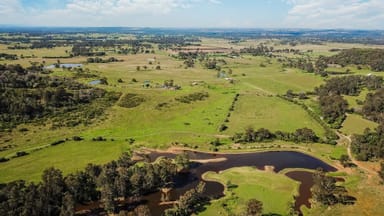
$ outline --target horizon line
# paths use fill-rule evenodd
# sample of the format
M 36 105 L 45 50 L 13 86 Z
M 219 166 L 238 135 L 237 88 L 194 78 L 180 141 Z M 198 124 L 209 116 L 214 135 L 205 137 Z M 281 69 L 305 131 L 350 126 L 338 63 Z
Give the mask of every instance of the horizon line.
M 356 31 L 384 31 L 384 29 L 374 29 L 352 28 L 315 28 L 293 27 L 176 27 L 178 26 L 172 27 L 166 27 L 144 26 L 61 26 L 39 25 L 26 25 L 4 24 L 0 24 L 0 27 L 17 28 L 80 28 L 78 29 L 85 28 L 83 29 L 90 28 L 117 28 L 140 29 L 189 29 L 196 30 L 203 29 L 216 30 L 214 29 L 220 30 L 224 30 L 228 29 L 233 30 L 310 30 L 327 31 L 333 30 Z

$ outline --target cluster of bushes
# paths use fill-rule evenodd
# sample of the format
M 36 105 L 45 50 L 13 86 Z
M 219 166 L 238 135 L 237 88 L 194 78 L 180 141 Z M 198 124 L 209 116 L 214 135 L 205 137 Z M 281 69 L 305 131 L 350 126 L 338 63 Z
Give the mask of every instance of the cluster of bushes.
M 227 115 L 225 120 L 224 121 L 224 122 L 221 126 L 220 124 L 219 131 L 222 132 L 229 128 L 228 127 L 228 126 L 225 124 L 229 122 L 229 119 L 231 115 L 231 112 L 233 112 L 235 108 L 235 106 L 240 96 L 240 95 L 241 94 L 237 93 L 234 98 L 230 107 Z
M 131 93 L 127 93 L 121 98 L 118 104 L 119 106 L 127 108 L 133 108 L 138 106 L 144 102 L 145 102 L 145 98 L 142 96 L 137 94 Z
M 188 104 L 196 101 L 200 101 L 204 100 L 209 97 L 209 96 L 208 92 L 196 92 L 184 96 L 176 97 L 175 100 L 180 102 L 183 103 L 188 103 Z
M 356 202 L 356 198 L 349 195 L 345 187 L 336 185 L 336 179 L 332 177 L 326 175 L 326 174 L 323 170 L 319 169 L 313 175 L 314 184 L 311 189 L 313 200 L 321 204 L 326 206 L 338 204 L 348 205 L 352 205 Z
M 254 56 L 266 56 L 270 57 L 271 55 L 272 50 L 273 52 L 273 47 L 268 47 L 262 44 L 261 44 L 256 47 L 250 47 L 241 49 L 240 52 L 240 53 L 245 54 L 250 54 Z
M 64 177 L 61 170 L 53 168 L 46 169 L 43 173 L 41 182 L 37 183 L 27 183 L 22 180 L 12 182 L 0 185 L 0 215 L 29 215 L 33 216 L 44 215 L 75 215 L 75 205 L 84 204 L 99 200 L 103 205 L 105 211 L 109 213 L 115 213 L 119 211 L 118 206 L 119 200 L 125 200 L 129 198 L 138 201 L 144 195 L 159 190 L 159 188 L 170 187 L 173 185 L 174 178 L 177 174 L 177 166 L 170 159 L 164 158 L 155 163 L 148 163 L 144 162 L 139 165 L 132 161 L 129 155 L 125 153 L 116 161 L 112 161 L 102 166 L 90 164 L 83 170 L 68 175 Z M 137 203 L 124 204 L 127 205 L 137 205 Z
M 227 64 L 225 60 L 223 59 L 209 59 L 209 58 L 205 60 L 204 66 L 208 69 L 214 69 L 218 71 L 222 70 L 221 69 L 221 65 L 225 65 Z
M 155 109 L 159 110 L 163 110 L 161 109 L 166 108 L 170 107 L 170 104 L 166 102 L 162 102 L 162 103 L 157 104 L 155 108 Z
M 279 140 L 297 142 L 308 143 L 319 142 L 320 139 L 315 133 L 312 129 L 306 128 L 297 129 L 295 132 L 291 133 L 287 132 L 277 131 L 273 133 L 267 129 L 263 128 L 256 130 L 252 127 L 247 127 L 243 133 L 237 133 L 231 138 L 234 142 L 241 143 L 265 142 L 272 141 L 276 139 Z
M 107 141 L 107 139 L 101 136 L 96 137 L 92 138 L 92 141 L 100 141 L 98 142 L 103 141 Z
M 87 58 L 87 63 L 104 63 L 117 62 L 121 62 L 124 60 L 120 60 L 113 57 L 107 58 L 109 59 L 105 59 L 98 57 L 94 57 L 96 58 Z
M 0 59 L 11 60 L 16 60 L 18 59 L 17 55 L 14 54 L 0 53 Z
M 318 72 L 316 65 L 315 66 L 310 58 L 287 58 L 283 63 L 283 65 L 284 67 L 297 68 L 299 69 L 307 72 L 310 73 Z M 280 61 L 282 61 L 281 59 Z
M 51 146 L 54 146 L 62 144 L 66 142 L 66 140 L 57 140 L 59 141 L 55 141 L 51 143 Z
M 4 157 L 0 157 L 0 163 L 6 162 L 10 160 L 9 159 Z
M 71 56 L 105 56 L 106 54 L 106 53 L 102 51 L 100 52 L 93 51 L 93 48 L 94 46 L 86 44 L 87 43 L 80 43 L 78 44 L 74 44 L 72 48 L 72 51 Z

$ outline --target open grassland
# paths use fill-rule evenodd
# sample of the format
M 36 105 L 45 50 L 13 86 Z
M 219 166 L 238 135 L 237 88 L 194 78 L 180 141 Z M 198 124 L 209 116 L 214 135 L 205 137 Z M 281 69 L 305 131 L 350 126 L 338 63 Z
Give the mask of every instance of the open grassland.
M 177 144 L 206 150 L 210 148 L 209 143 L 219 137 L 226 144 L 218 148 L 222 150 L 233 150 L 228 137 L 250 125 L 257 129 L 263 127 L 273 131 L 279 130 L 291 132 L 299 128 L 307 127 L 312 129 L 320 136 L 324 135 L 324 130 L 299 106 L 276 97 L 277 94 L 284 94 L 289 90 L 296 92 L 304 92 L 311 91 L 324 82 L 322 77 L 295 69 L 285 68 L 275 59 L 246 55 L 236 58 L 227 57 L 217 54 L 208 54 L 224 60 L 227 64 L 222 65 L 221 69 L 234 79 L 234 85 L 222 78 L 217 78 L 217 70 L 208 70 L 196 60 L 194 68 L 186 68 L 182 61 L 171 57 L 169 52 L 158 50 L 151 54 L 123 55 L 105 49 L 107 56 L 101 58 L 113 57 L 124 61 L 109 63 L 87 63 L 87 57 L 60 58 L 42 58 L 48 56 L 52 57 L 67 56 L 72 47 L 59 47 L 47 49 L 8 50 L 6 45 L 0 45 L 0 52 L 25 56 L 16 60 L 1 60 L 0 64 L 19 64 L 30 67 L 31 62 L 39 62 L 48 65 L 55 63 L 83 63 L 83 74 L 60 68 L 53 70 L 52 76 L 73 77 L 84 84 L 105 77 L 109 85 L 95 85 L 106 90 L 122 93 L 122 98 L 92 125 L 82 125 L 71 128 L 52 129 L 50 125 L 29 124 L 21 125 L 9 133 L 0 133 L 0 147 L 11 145 L 11 148 L 0 152 L 0 157 L 10 158 L 18 152 L 24 151 L 31 154 L 0 164 L 0 183 L 18 179 L 38 180 L 43 169 L 52 166 L 62 169 L 66 173 L 73 172 L 84 167 L 89 162 L 100 164 L 117 158 L 121 152 L 141 147 L 164 148 Z M 234 50 L 257 45 L 262 42 L 275 47 L 276 40 L 252 40 L 234 44 L 222 39 L 203 39 L 202 47 Z M 315 144 L 298 146 L 303 151 L 309 151 L 324 158 L 338 158 L 346 148 Z M 142 103 L 135 107 L 125 108 L 118 105 L 126 94 L 134 94 L 143 99 Z M 175 99 L 198 92 L 206 92 L 209 96 L 203 100 L 183 103 Z M 295 47 L 303 50 L 311 49 L 315 52 L 326 52 L 335 45 L 332 44 L 321 46 L 302 45 Z M 169 90 L 161 87 L 165 80 L 173 80 L 175 84 L 182 86 L 180 90 Z M 259 146 L 264 145 L 263 150 L 269 149 L 268 145 L 276 144 L 275 149 L 282 147 L 285 143 L 279 141 L 267 144 L 251 144 L 240 150 L 251 149 L 252 145 Z M 236 104 L 227 124 L 225 121 L 235 94 L 240 94 L 239 100 Z M 74 136 L 84 137 L 83 141 L 69 141 L 57 146 L 51 146 L 55 141 L 66 139 L 70 139 Z M 219 132 L 220 125 L 225 123 L 229 128 L 225 132 Z M 104 142 L 96 142 L 91 139 L 101 136 L 108 140 Z M 296 148 L 297 144 L 287 144 L 291 148 Z M 142 86 L 146 83 L 150 83 L 149 89 Z M 349 118 L 343 128 L 347 128 Z M 310 98 L 307 103 L 314 103 Z M 136 140 L 130 144 L 131 139 Z
M 239 59 L 230 59 L 228 60 L 230 67 L 234 72 L 236 79 L 240 80 L 239 85 L 247 89 L 261 89 L 272 94 L 283 94 L 287 92 L 287 90 L 292 90 L 296 92 L 301 92 L 312 91 L 314 87 L 323 83 L 323 79 L 320 77 L 313 74 L 305 73 L 296 69 L 285 69 L 275 60 L 267 60 L 266 58 L 262 57 L 245 56 Z
M 367 128 L 371 129 L 371 130 L 375 129 L 378 125 L 377 123 L 364 119 L 362 116 L 355 114 L 348 114 L 346 119 L 343 124 L 341 130 L 344 134 L 363 134 L 364 130 Z
M 256 199 L 263 202 L 263 213 L 267 214 L 278 214 L 285 215 L 289 212 L 290 204 L 294 202 L 293 196 L 297 195 L 299 183 L 290 179 L 284 175 L 266 171 L 262 171 L 249 167 L 240 167 L 226 170 L 218 174 L 213 172 L 204 173 L 203 179 L 211 181 L 216 181 L 226 185 L 230 182 L 233 187 L 227 188 L 225 192 L 226 196 L 218 200 L 212 201 L 210 205 L 206 206 L 207 210 L 198 215 L 238 215 L 244 212 L 246 208 L 246 202 L 250 199 Z
M 297 128 L 307 127 L 315 131 L 319 135 L 324 135 L 324 131 L 322 127 L 306 112 L 299 106 L 276 97 L 260 96 L 256 96 L 254 92 L 249 94 L 240 95 L 238 102 L 236 104 L 234 111 L 229 119 L 228 128 L 229 133 L 233 133 L 243 131 L 246 127 L 251 126 L 257 129 L 260 128 L 265 128 L 272 131 L 281 130 L 279 131 L 294 132 Z
M 82 170 L 88 163 L 103 164 L 119 157 L 125 151 L 129 150 L 129 143 L 121 140 L 113 141 L 107 140 L 109 141 L 101 142 L 86 141 L 76 142 L 72 141 L 53 147 L 48 147 L 38 151 L 33 152 L 29 155 L 22 157 L 13 159 L 9 162 L 1 164 L 1 169 L 0 182 L 7 182 L 18 179 L 23 179 L 31 181 L 40 181 L 43 170 L 49 167 L 53 167 L 61 169 L 65 175 L 78 170 Z

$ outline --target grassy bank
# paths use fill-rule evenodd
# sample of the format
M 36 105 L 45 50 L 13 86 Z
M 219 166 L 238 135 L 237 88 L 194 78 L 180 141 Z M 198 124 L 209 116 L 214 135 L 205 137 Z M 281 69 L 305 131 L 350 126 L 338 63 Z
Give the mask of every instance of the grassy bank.
M 227 188 L 225 192 L 226 196 L 218 200 L 213 201 L 210 205 L 206 206 L 208 209 L 199 215 L 208 215 L 227 215 L 240 214 L 246 210 L 246 203 L 249 199 L 254 198 L 263 202 L 263 212 L 285 215 L 289 212 L 290 204 L 294 202 L 293 196 L 297 194 L 298 187 L 299 183 L 294 181 L 283 175 L 267 171 L 262 171 L 249 167 L 240 167 L 226 170 L 218 174 L 213 172 L 206 173 L 203 177 L 206 180 L 219 182 L 225 185 L 232 185 L 232 187 Z

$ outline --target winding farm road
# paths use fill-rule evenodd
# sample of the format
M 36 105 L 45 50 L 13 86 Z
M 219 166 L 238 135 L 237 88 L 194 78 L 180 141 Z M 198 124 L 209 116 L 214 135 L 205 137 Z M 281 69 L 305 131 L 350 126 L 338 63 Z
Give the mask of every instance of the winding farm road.
M 373 170 L 368 168 L 363 164 L 359 161 L 355 159 L 351 151 L 351 145 L 352 141 L 351 139 L 351 135 L 347 136 L 343 134 L 336 131 L 337 135 L 342 139 L 346 140 L 347 142 L 347 152 L 350 159 L 352 163 L 357 165 L 357 167 L 364 171 L 368 173 L 368 177 L 370 177 L 378 174 L 377 173 L 377 172 Z

